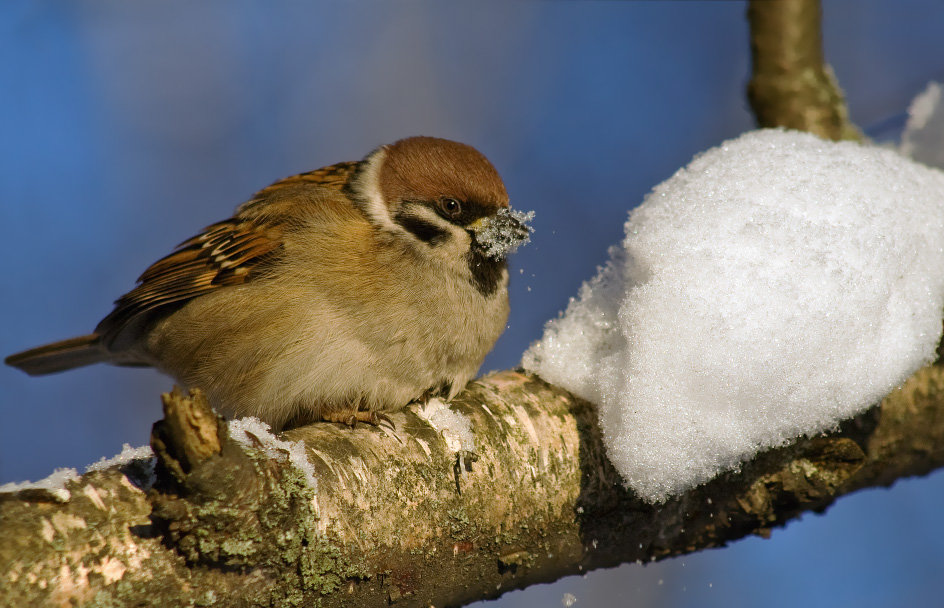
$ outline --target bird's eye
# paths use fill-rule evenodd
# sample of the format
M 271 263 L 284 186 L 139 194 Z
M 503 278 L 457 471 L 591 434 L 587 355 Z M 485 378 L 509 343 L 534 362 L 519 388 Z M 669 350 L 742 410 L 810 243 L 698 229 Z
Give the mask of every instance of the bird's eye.
M 439 200 L 439 206 L 442 213 L 448 217 L 457 217 L 461 212 L 461 205 L 458 200 L 451 198 L 444 198 Z

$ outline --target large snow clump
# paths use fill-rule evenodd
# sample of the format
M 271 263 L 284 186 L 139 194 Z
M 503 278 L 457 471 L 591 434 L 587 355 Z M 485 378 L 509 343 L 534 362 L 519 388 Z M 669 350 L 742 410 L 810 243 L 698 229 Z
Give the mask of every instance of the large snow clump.
M 628 484 L 644 499 L 655 503 L 706 481 L 764 449 L 827 430 L 876 403 L 920 367 L 932 361 L 941 335 L 944 304 L 944 173 L 915 163 L 893 151 L 847 142 L 834 144 L 800 132 L 768 130 L 751 132 L 704 153 L 657 188 L 630 214 L 622 247 L 613 247 L 610 261 L 524 355 L 524 367 L 598 405 L 608 453 Z

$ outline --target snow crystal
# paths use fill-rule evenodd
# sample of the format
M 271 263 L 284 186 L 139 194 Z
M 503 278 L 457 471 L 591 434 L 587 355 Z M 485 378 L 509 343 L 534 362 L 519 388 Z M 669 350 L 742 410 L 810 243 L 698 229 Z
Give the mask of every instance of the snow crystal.
M 417 414 L 424 419 L 435 429 L 439 432 L 452 452 L 475 452 L 476 444 L 470 420 L 466 416 L 450 409 L 447 404 L 438 398 L 433 398 L 424 406 L 417 407 Z
M 314 468 L 311 464 L 306 454 L 304 442 L 300 441 L 290 442 L 278 439 L 275 435 L 271 433 L 269 425 L 255 417 L 246 417 L 228 421 L 230 436 L 236 441 L 246 447 L 262 450 L 269 458 L 280 460 L 287 457 L 290 462 L 302 473 L 309 487 L 317 492 L 317 482 Z M 254 436 L 258 442 L 253 439 Z
M 73 468 L 57 468 L 52 474 L 41 480 L 34 482 L 25 481 L 23 482 L 10 482 L 0 486 L 0 493 L 13 493 L 25 490 L 45 490 L 63 502 L 68 501 L 72 494 L 64 487 L 67 482 L 75 480 L 79 478 L 78 472 Z
M 932 167 L 944 168 L 944 106 L 941 102 L 944 89 L 941 84 L 932 82 L 925 91 L 914 99 L 909 109 L 909 117 L 903 135 L 900 149 L 903 154 Z
M 309 486 L 317 491 L 317 484 L 314 473 L 314 469 L 307 458 L 303 442 L 288 442 L 280 440 L 271 433 L 268 425 L 256 418 L 249 417 L 228 422 L 230 434 L 236 441 L 246 446 L 262 450 L 269 458 L 280 459 L 287 457 L 292 464 L 302 472 Z M 155 458 L 150 445 L 134 448 L 125 443 L 121 453 L 111 458 L 102 458 L 97 462 L 86 467 L 86 473 L 104 470 L 115 467 L 140 467 L 123 471 L 142 487 L 147 488 L 153 485 Z M 12 482 L 0 486 L 0 492 L 16 492 L 29 489 L 40 489 L 49 491 L 62 501 L 67 501 L 70 497 L 69 491 L 65 489 L 65 482 L 79 478 L 77 471 L 71 468 L 60 468 L 47 478 L 36 482 Z M 247 433 L 250 433 L 260 441 L 256 443 Z
M 502 208 L 494 217 L 487 217 L 483 219 L 483 227 L 477 231 L 475 238 L 477 243 L 485 248 L 485 255 L 491 258 L 500 259 L 512 253 L 520 246 L 527 244 L 530 240 L 530 235 L 533 229 L 528 223 L 534 218 L 534 211 L 525 213 L 507 208 Z
M 129 444 L 124 444 L 122 452 L 118 455 L 107 459 L 103 457 L 97 462 L 86 467 L 85 473 L 103 470 L 118 466 L 127 466 L 139 460 L 143 466 L 141 483 L 150 487 L 153 483 L 154 456 L 150 445 L 132 449 Z M 63 502 L 68 501 L 72 494 L 65 487 L 66 482 L 79 479 L 79 475 L 75 468 L 57 468 L 52 474 L 41 480 L 34 482 L 10 482 L 0 486 L 0 493 L 12 493 L 24 490 L 46 490 Z
M 155 482 L 154 468 L 156 460 L 152 449 L 149 445 L 133 448 L 129 444 L 125 443 L 120 454 L 109 458 L 102 458 L 97 462 L 86 467 L 86 473 L 103 470 L 114 467 L 128 468 L 132 465 L 141 465 L 139 470 L 125 472 L 128 474 L 139 473 L 133 477 L 140 477 L 139 481 L 143 487 L 150 488 Z
M 101 471 L 116 466 L 122 466 L 128 464 L 134 460 L 143 459 L 150 459 L 154 457 L 153 450 L 149 445 L 133 448 L 129 444 L 125 443 L 120 454 L 109 458 L 102 457 L 99 461 L 86 467 L 86 472 Z
M 657 188 L 631 213 L 622 247 L 612 249 L 610 262 L 580 292 L 561 317 L 548 323 L 543 338 L 524 353 L 524 367 L 598 405 L 608 454 L 630 487 L 649 502 L 662 501 L 736 466 L 760 450 L 823 431 L 875 404 L 921 366 L 933 360 L 941 334 L 944 305 L 944 173 L 907 160 L 893 151 L 847 142 L 827 142 L 805 133 L 767 130 L 748 133 L 701 155 Z

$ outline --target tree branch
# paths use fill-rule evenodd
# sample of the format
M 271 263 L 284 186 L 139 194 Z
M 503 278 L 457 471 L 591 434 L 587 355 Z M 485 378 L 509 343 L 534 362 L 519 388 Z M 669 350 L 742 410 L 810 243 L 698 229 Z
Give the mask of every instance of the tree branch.
M 844 139 L 861 140 L 863 136 L 849 118 L 844 97 L 831 68 L 824 61 L 821 32 L 821 8 L 819 0 L 750 0 L 748 9 L 751 37 L 752 76 L 747 88 L 747 96 L 760 128 L 783 127 L 811 132 L 825 139 L 839 140 Z
M 317 491 L 306 484 L 303 474 L 285 459 L 234 442 L 221 424 L 218 436 L 168 421 L 156 425 L 157 483 L 145 493 L 139 468 L 90 473 L 67 486 L 72 497 L 64 502 L 38 490 L 0 496 L 0 568 L 4 603 L 16 597 L 16 605 L 260 605 L 387 606 L 458 605 L 571 574 L 630 561 L 645 562 L 721 545 L 749 534 L 764 534 L 807 510 L 823 510 L 837 497 L 864 487 L 886 485 L 903 476 L 922 475 L 944 464 L 944 368 L 925 367 L 880 404 L 834 433 L 763 453 L 741 468 L 659 506 L 648 505 L 627 490 L 606 458 L 594 406 L 523 372 L 503 372 L 474 383 L 450 407 L 471 419 L 477 445 L 475 463 L 450 450 L 449 441 L 411 408 L 393 416 L 398 431 L 319 424 L 288 431 L 284 439 L 304 442 L 317 479 Z M 178 395 L 168 398 L 164 410 L 191 420 L 202 419 L 200 400 Z M 220 448 L 204 453 L 193 445 L 214 443 Z M 173 454 L 187 454 L 187 468 Z

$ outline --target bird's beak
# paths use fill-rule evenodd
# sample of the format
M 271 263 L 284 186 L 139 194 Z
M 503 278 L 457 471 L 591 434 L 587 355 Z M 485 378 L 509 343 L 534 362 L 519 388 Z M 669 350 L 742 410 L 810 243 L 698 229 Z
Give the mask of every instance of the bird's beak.
M 474 240 L 485 256 L 495 259 L 501 259 L 514 251 L 520 246 L 529 242 L 533 228 L 527 224 L 535 216 L 533 211 L 525 213 L 507 208 L 502 208 L 495 215 L 481 218 L 469 225 Z

